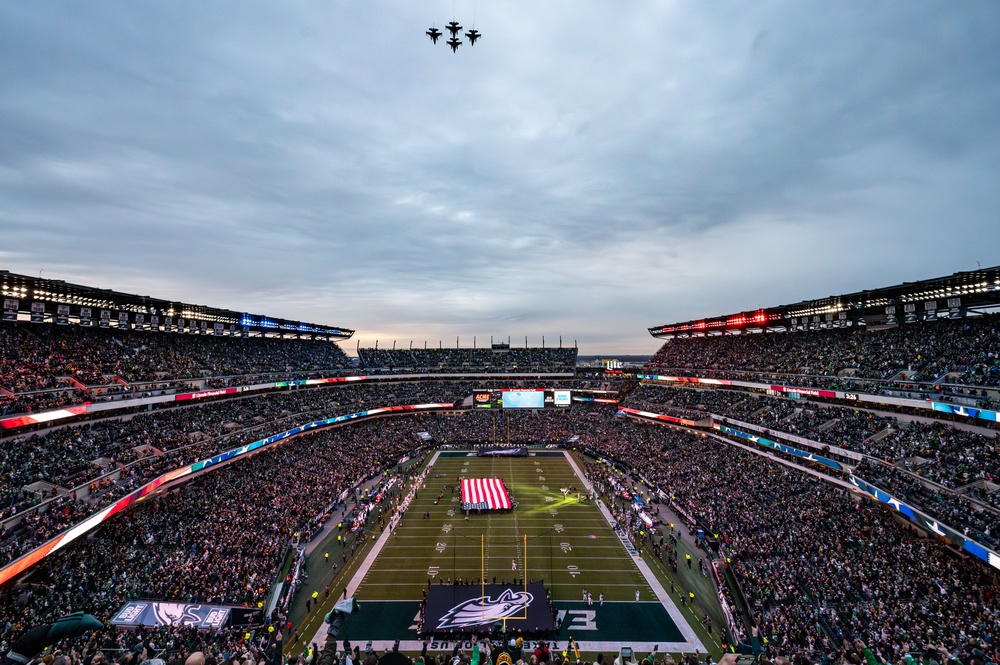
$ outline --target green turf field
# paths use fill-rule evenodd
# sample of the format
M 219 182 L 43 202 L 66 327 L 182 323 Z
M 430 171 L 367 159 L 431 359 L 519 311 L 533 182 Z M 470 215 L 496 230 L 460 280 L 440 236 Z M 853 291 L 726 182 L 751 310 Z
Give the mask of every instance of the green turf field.
M 464 452 L 448 451 L 437 454 L 421 488 L 400 522 L 389 532 L 381 534 L 349 586 L 362 605 L 362 613 L 348 617 L 343 635 L 356 643 L 371 639 L 378 645 L 401 639 L 405 647 L 420 649 L 414 626 L 423 590 L 430 584 L 449 584 L 457 580 L 501 582 L 522 578 L 543 580 L 564 623 L 558 641 L 572 635 L 583 649 L 600 651 L 629 640 L 636 649 L 649 649 L 658 643 L 662 651 L 706 650 L 655 578 L 652 586 L 640 569 L 636 558 L 628 553 L 596 503 L 587 500 L 584 483 L 563 451 L 539 451 L 526 458 L 479 458 Z M 516 505 L 514 512 L 464 516 L 460 508 L 460 478 L 502 477 Z M 585 590 L 590 592 L 594 604 L 585 602 Z M 517 628 L 517 619 L 510 619 L 507 627 Z M 575 487 L 564 496 L 561 489 Z M 323 641 L 323 627 L 316 641 Z

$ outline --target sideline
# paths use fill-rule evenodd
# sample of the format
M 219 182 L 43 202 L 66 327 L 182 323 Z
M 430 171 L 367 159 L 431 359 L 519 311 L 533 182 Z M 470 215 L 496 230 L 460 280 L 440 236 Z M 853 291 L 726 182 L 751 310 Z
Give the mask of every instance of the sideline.
M 687 641 L 671 643 L 660 643 L 661 651 L 681 652 L 698 650 L 700 654 L 706 652 L 705 647 L 649 566 L 643 558 L 636 556 L 632 556 L 634 562 L 662 605 Z M 593 487 L 569 451 L 563 451 L 566 459 L 588 491 L 592 491 Z M 608 524 L 609 528 L 613 528 L 615 521 L 601 498 L 597 498 L 595 502 Z M 633 645 L 634 648 L 643 648 Z
M 374 544 L 365 557 L 361 565 L 346 586 L 347 597 L 353 597 L 385 545 L 392 536 L 393 530 L 402 518 L 402 512 L 391 519 L 386 528 L 378 536 Z M 326 644 L 329 625 L 325 620 L 311 637 L 312 638 L 299 640 L 307 645 L 316 644 L 322 649 Z M 414 492 L 419 489 L 428 471 L 437 461 L 441 451 L 436 451 L 424 468 L 424 474 L 416 481 L 408 494 L 411 498 Z M 414 648 L 419 651 L 422 647 L 423 642 L 417 641 Z M 391 646 L 392 641 L 387 641 L 386 645 Z

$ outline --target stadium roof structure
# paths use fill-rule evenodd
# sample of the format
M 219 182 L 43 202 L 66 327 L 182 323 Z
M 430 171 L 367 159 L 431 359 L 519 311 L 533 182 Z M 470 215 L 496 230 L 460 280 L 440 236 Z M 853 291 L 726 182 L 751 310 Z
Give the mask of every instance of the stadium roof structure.
M 106 327 L 170 331 L 176 331 L 180 320 L 186 321 L 191 332 L 252 336 L 287 337 L 338 340 L 350 339 L 354 330 L 162 299 L 73 284 L 64 281 L 17 274 L 0 270 L 0 291 L 3 297 L 3 320 L 25 320 L 63 324 L 100 325 Z
M 936 278 L 854 293 L 698 320 L 656 326 L 647 329 L 653 337 L 662 338 L 750 332 L 774 332 L 838 328 L 854 326 L 887 325 L 948 318 L 959 318 L 1000 306 L 1000 265 Z

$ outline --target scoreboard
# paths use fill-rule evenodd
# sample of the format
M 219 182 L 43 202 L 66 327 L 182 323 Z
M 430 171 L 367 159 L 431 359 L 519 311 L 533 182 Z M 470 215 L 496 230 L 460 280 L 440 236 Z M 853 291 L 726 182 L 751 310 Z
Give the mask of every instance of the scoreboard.
M 572 391 L 568 389 L 505 389 L 474 389 L 473 403 L 474 409 L 526 409 L 567 408 L 571 406 L 572 400 Z

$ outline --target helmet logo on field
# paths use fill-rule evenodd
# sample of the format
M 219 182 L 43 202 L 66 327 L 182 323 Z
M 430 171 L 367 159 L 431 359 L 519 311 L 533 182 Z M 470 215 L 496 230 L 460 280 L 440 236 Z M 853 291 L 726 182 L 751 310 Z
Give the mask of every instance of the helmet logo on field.
M 497 599 L 487 595 L 467 600 L 454 607 L 444 614 L 438 624 L 437 629 L 459 628 L 477 626 L 486 622 L 519 614 L 523 608 L 529 605 L 533 599 L 533 595 L 525 591 L 514 591 L 506 588 Z

